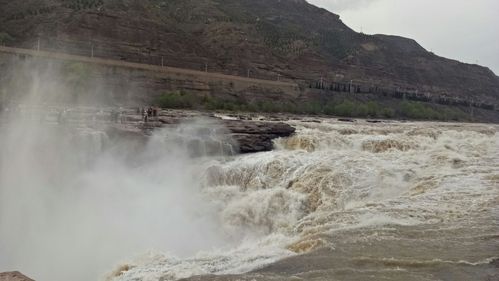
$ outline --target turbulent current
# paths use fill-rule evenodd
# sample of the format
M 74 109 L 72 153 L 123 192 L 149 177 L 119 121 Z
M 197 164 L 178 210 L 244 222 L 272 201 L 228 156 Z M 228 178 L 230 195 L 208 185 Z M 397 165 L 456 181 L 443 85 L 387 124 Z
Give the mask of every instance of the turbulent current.
M 293 137 L 275 140 L 275 151 L 247 155 L 191 156 L 189 148 L 177 139 L 198 137 L 203 124 L 195 123 L 158 131 L 146 144 L 110 143 L 105 133 L 95 128 L 75 131 L 54 126 L 3 125 L 0 140 L 0 269 L 19 269 L 41 280 L 159 280 L 166 281 L 188 278 L 198 280 L 499 280 L 499 221 L 499 133 L 496 125 L 421 123 L 340 123 L 325 118 L 319 122 L 289 121 L 298 131 Z M 220 137 L 213 133 L 208 137 L 224 142 Z M 215 277 L 228 274 L 234 277 Z

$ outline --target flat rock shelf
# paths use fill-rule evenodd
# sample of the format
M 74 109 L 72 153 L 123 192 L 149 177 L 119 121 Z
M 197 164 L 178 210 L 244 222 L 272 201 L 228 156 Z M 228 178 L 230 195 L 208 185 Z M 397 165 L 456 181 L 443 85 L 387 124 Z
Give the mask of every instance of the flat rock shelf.
M 181 110 L 165 110 L 155 109 L 151 116 L 144 115 L 141 108 L 98 108 L 80 107 L 76 108 L 52 107 L 35 107 L 23 105 L 16 105 L 4 110 L 4 113 L 0 119 L 0 125 L 10 118 L 17 118 L 38 123 L 49 123 L 55 126 L 64 126 L 72 128 L 93 128 L 99 130 L 104 130 L 112 140 L 130 139 L 146 141 L 153 132 L 164 128 L 175 128 L 183 124 L 196 123 L 201 131 L 204 124 L 215 124 L 218 129 L 214 132 L 204 132 L 197 137 L 205 143 L 209 143 L 209 137 L 214 134 L 232 145 L 232 153 L 253 153 L 273 150 L 273 140 L 282 137 L 288 137 L 295 133 L 295 128 L 283 122 L 288 118 L 264 118 L 260 116 L 251 114 L 241 115 L 234 115 L 216 114 L 205 112 Z M 218 146 L 218 143 L 213 143 L 213 146 Z

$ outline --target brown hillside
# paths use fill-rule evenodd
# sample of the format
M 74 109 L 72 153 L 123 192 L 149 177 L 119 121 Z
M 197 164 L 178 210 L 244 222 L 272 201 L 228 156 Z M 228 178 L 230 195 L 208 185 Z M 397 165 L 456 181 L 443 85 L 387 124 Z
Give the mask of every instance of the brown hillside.
M 0 39 L 7 45 L 33 48 L 40 37 L 41 48 L 48 50 L 62 50 L 79 55 L 91 55 L 92 45 L 95 56 L 136 62 L 167 65 L 202 70 L 207 66 L 210 71 L 246 76 L 249 70 L 252 77 L 275 79 L 279 76 L 307 84 L 322 77 L 327 81 L 345 82 L 353 80 L 357 83 L 388 88 L 412 89 L 437 95 L 459 96 L 497 105 L 499 98 L 499 78 L 487 68 L 462 63 L 437 56 L 427 51 L 413 40 L 394 36 L 358 34 L 342 23 L 339 16 L 299 0 L 71 0 L 34 0 L 18 1 L 0 0 Z

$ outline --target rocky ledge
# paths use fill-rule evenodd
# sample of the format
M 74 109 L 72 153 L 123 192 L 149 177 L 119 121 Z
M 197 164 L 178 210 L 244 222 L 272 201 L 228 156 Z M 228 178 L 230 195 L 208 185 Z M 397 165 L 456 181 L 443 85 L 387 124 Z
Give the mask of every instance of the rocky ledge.
M 114 140 L 127 140 L 144 141 L 156 131 L 162 128 L 170 128 L 174 129 L 184 124 L 194 124 L 197 130 L 194 135 L 183 135 L 179 136 L 179 141 L 189 141 L 189 137 L 193 137 L 194 145 L 201 143 L 204 151 L 209 150 L 216 154 L 222 143 L 227 146 L 231 153 L 251 153 L 269 151 L 273 149 L 273 139 L 290 136 L 295 132 L 295 128 L 284 122 L 287 118 L 268 117 L 264 118 L 252 114 L 232 116 L 205 112 L 181 110 L 166 110 L 156 109 L 148 115 L 146 110 L 139 108 L 101 108 L 77 107 L 71 108 L 16 105 L 4 110 L 0 123 L 20 119 L 28 119 L 37 123 L 47 123 L 57 126 L 65 126 L 75 128 L 94 128 L 98 130 L 105 130 L 108 136 Z
M 249 118 L 227 120 L 212 115 L 196 114 L 182 114 L 176 113 L 167 115 L 163 114 L 156 118 L 152 118 L 152 121 L 146 123 L 137 117 L 129 119 L 123 123 L 119 122 L 108 127 L 106 132 L 110 137 L 127 138 L 146 139 L 155 130 L 167 127 L 172 127 L 195 120 L 203 119 L 203 122 L 214 124 L 214 128 L 218 127 L 224 136 L 223 137 L 233 143 L 237 153 L 252 153 L 270 151 L 273 149 L 273 140 L 278 138 L 291 136 L 295 132 L 295 128 L 283 122 L 253 120 Z M 133 119 L 136 125 L 131 126 L 129 121 Z M 206 135 L 205 141 L 208 141 L 209 131 Z M 217 148 L 220 144 L 212 144 Z
M 240 153 L 252 153 L 256 152 L 269 151 L 273 149 L 273 140 L 277 138 L 291 136 L 295 131 L 296 129 L 285 123 L 279 122 L 266 122 L 256 121 L 236 120 L 224 121 L 224 126 L 228 129 L 233 140 L 237 142 Z

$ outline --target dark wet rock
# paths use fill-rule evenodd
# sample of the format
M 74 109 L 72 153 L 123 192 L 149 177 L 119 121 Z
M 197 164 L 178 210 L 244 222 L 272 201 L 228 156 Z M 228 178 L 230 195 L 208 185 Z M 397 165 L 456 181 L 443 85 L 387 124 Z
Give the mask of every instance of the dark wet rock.
M 272 138 L 265 136 L 267 135 L 249 134 L 235 134 L 231 137 L 239 144 L 238 147 L 240 153 L 252 153 L 272 150 L 273 147 Z
M 17 272 L 10 272 L 0 273 L 0 281 L 34 281 L 34 280 L 29 278 L 21 273 L 16 271 Z
M 273 140 L 282 137 L 286 137 L 290 136 L 295 132 L 295 128 L 285 123 L 277 122 L 245 121 L 241 121 L 225 121 L 224 123 L 225 127 L 229 130 L 233 139 L 237 142 L 240 153 L 251 153 L 269 151 L 273 149 Z
M 279 122 L 273 122 L 251 121 L 230 120 L 228 121 L 224 121 L 223 124 L 229 131 L 235 134 L 257 134 L 274 135 L 278 137 L 285 137 L 289 136 L 295 132 L 295 129 L 289 125 L 285 123 Z
M 356 121 L 353 119 L 345 118 L 341 118 L 339 119 L 338 120 L 338 121 L 343 122 L 351 122 L 352 123 Z

